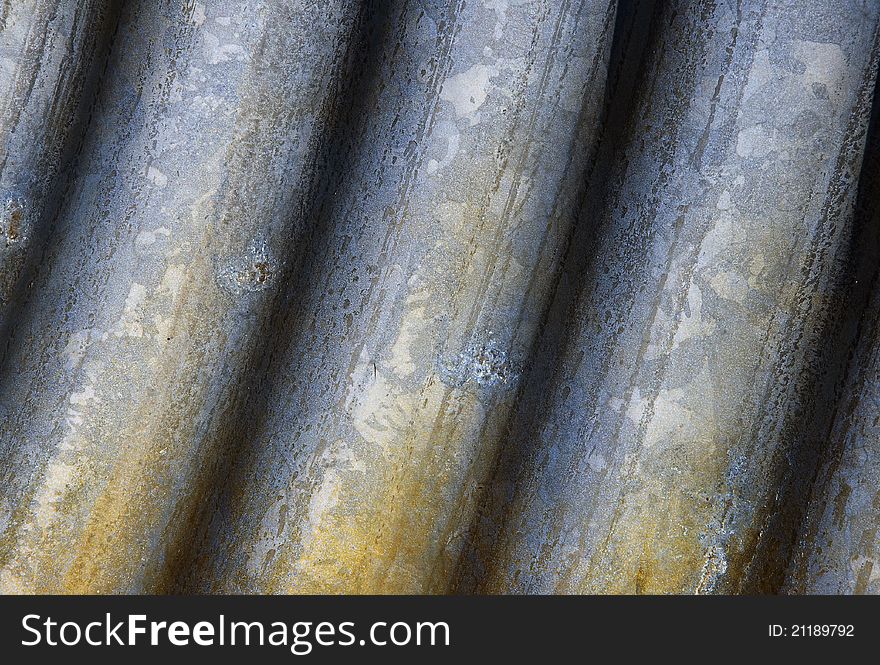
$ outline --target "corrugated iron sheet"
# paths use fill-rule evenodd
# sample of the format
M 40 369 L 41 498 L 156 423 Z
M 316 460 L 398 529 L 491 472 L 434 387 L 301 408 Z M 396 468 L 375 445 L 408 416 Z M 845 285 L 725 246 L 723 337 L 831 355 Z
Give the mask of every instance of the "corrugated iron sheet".
M 880 42 L 880 3 L 854 1 L 387 0 L 100 1 L 18 0 L 0 8 L 0 590 L 7 593 L 237 592 L 242 593 L 633 593 L 876 592 L 878 442 L 878 147 L 874 98 Z

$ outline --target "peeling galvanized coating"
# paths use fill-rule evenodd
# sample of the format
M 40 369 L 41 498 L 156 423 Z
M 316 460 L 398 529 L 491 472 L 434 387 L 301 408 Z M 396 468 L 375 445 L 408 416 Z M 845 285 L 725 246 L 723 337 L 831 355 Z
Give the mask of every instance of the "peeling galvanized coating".
M 193 502 L 193 478 L 218 455 L 209 429 L 234 394 L 268 303 L 261 285 L 278 277 L 309 220 L 299 213 L 314 176 L 313 163 L 358 8 L 349 1 L 309 7 L 285 3 L 215 2 L 209 14 L 202 3 L 128 3 L 122 11 L 76 171 L 29 291 L 41 295 L 22 306 L 4 360 L 6 384 L 3 395 L 2 584 L 8 590 L 83 592 L 134 591 L 148 587 L 154 567 L 161 567 L 178 527 L 174 514 Z
M 30 0 L 0 8 L 0 335 L 0 589 L 4 592 L 376 592 L 877 592 L 877 306 L 876 108 L 872 117 L 880 40 L 880 4 L 855 0 L 734 1 L 484 0 L 121 2 Z
M 368 85 L 382 91 L 343 126 L 346 135 L 359 137 L 346 168 L 346 179 L 319 211 L 323 231 L 313 246 L 314 257 L 290 293 L 276 326 L 291 337 L 261 371 L 270 378 L 269 392 L 247 406 L 247 440 L 236 452 L 230 480 L 211 503 L 199 564 L 177 565 L 187 589 L 278 592 L 445 591 L 462 542 L 461 527 L 469 522 L 510 406 L 571 221 L 583 175 L 593 153 L 615 10 L 608 2 L 560 3 L 450 3 L 444 8 L 397 2 L 380 20 L 392 29 L 373 57 L 379 64 Z
M 547 400 L 538 399 L 500 466 L 495 505 L 488 510 L 486 573 L 476 587 L 485 591 L 593 592 L 694 592 L 767 590 L 777 585 L 780 552 L 764 549 L 786 547 L 792 525 L 780 522 L 779 490 L 805 436 L 815 379 L 826 349 L 824 331 L 838 311 L 835 262 L 847 251 L 852 226 L 852 205 L 877 70 L 878 6 L 870 3 L 860 12 L 837 2 L 687 4 L 666 7 L 628 142 L 621 152 L 599 223 L 602 236 L 570 322 L 568 341 L 558 361 Z

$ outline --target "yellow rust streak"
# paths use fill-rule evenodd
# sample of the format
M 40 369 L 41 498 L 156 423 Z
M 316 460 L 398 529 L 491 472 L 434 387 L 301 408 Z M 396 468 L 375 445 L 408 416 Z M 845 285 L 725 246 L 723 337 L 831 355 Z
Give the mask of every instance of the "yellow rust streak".
M 110 475 L 108 483 L 93 505 L 87 522 L 74 547 L 76 557 L 63 579 L 61 591 L 67 593 L 106 593 L 128 588 L 152 555 L 150 536 L 156 536 L 165 525 L 166 499 L 176 474 L 181 474 L 193 457 L 192 409 L 203 403 L 198 394 L 191 393 L 179 403 L 172 393 L 182 385 L 180 381 L 205 363 L 204 343 L 224 305 L 211 276 L 210 262 L 204 258 L 190 265 L 167 335 L 184 338 L 184 346 L 172 343 L 165 347 L 158 370 L 149 383 L 157 392 L 148 391 L 148 397 L 125 419 L 130 425 L 112 440 L 119 441 L 121 454 Z M 203 311 L 215 312 L 210 318 L 199 317 Z

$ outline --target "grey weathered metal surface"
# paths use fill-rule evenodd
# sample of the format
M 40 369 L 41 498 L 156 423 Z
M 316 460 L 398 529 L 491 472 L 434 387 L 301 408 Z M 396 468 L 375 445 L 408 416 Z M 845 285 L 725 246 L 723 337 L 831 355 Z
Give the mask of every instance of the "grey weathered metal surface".
M 876 263 L 878 234 L 872 108 L 877 71 L 880 4 L 818 0 L 712 2 L 581 0 L 78 2 L 31 0 L 0 9 L 0 165 L 2 288 L 0 335 L 0 589 L 4 592 L 633 592 L 876 591 Z
M 374 43 L 376 68 L 364 82 L 368 92 L 379 91 L 342 124 L 342 135 L 358 137 L 340 174 L 344 178 L 317 210 L 318 233 L 301 275 L 294 280 L 273 329 L 288 332 L 259 374 L 269 377 L 257 397 L 245 406 L 247 429 L 240 429 L 231 478 L 209 505 L 200 564 L 176 564 L 188 588 L 234 591 L 444 591 L 457 561 L 463 526 L 468 524 L 507 415 L 572 219 L 572 214 L 594 146 L 614 17 L 613 6 L 606 2 L 489 5 L 459 3 L 431 7 L 401 3 L 375 19 L 387 33 Z
M 492 543 L 478 589 L 556 592 L 766 591 L 777 587 L 797 525 L 790 485 L 812 475 L 811 438 L 824 412 L 819 374 L 830 367 L 829 344 L 845 342 L 827 335 L 844 305 L 838 281 L 852 241 L 852 211 L 877 69 L 878 6 L 868 2 L 860 10 L 837 2 L 672 4 L 662 13 L 629 138 L 620 151 L 598 225 L 601 237 L 568 325 L 567 342 L 553 369 L 548 398 L 538 395 L 499 469 L 495 510 L 485 537 Z
M 4 359 L 3 585 L 12 591 L 134 591 L 148 587 L 150 565 L 160 565 L 178 527 L 174 513 L 193 501 L 194 477 L 220 453 L 210 432 L 224 406 L 234 399 L 270 303 L 270 288 L 294 256 L 285 252 L 305 232 L 304 201 L 318 170 L 313 168 L 337 85 L 358 8 L 349 1 L 310 6 L 292 3 L 233 2 L 212 4 L 210 17 L 202 3 L 125 3 L 101 79 L 77 166 L 58 214 L 43 246 L 11 333 Z

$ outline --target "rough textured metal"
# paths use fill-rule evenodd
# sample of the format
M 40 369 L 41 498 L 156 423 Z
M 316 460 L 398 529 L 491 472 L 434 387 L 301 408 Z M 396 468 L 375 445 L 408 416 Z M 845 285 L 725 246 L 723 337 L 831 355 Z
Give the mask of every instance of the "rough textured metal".
M 869 3 L 859 11 L 838 2 L 671 4 L 663 9 L 628 141 L 621 150 L 598 224 L 601 238 L 568 326 L 568 340 L 553 372 L 548 398 L 538 396 L 500 466 L 495 505 L 484 538 L 491 543 L 479 589 L 556 592 L 656 592 L 765 591 L 778 587 L 796 524 L 788 491 L 801 475 L 811 476 L 811 420 L 825 415 L 817 375 L 827 368 L 828 330 L 841 310 L 837 279 L 851 240 L 852 210 L 877 68 L 877 5 Z
M 376 18 L 389 35 L 374 43 L 373 67 L 362 83 L 378 93 L 342 123 L 341 134 L 358 137 L 340 174 L 345 178 L 315 213 L 320 231 L 300 277 L 291 286 L 274 328 L 288 333 L 259 372 L 265 382 L 245 410 L 246 428 L 238 429 L 231 481 L 213 484 L 223 490 L 209 501 L 200 562 L 173 566 L 190 590 L 443 592 L 456 563 L 464 524 L 469 522 L 503 425 L 556 268 L 594 142 L 614 18 L 613 6 L 606 2 L 507 4 L 454 3 L 436 6 L 402 3 Z
M 269 289 L 307 225 L 305 215 L 297 215 L 318 172 L 313 166 L 336 85 L 345 78 L 341 70 L 358 8 L 351 2 L 298 3 L 214 2 L 210 17 L 202 3 L 125 3 L 76 169 L 35 269 L 28 302 L 21 306 L 4 357 L 2 545 L 4 589 L 28 591 L 134 591 L 148 587 L 179 527 L 175 515 L 195 500 L 196 477 L 219 456 L 211 430 L 239 387 L 268 306 Z
M 807 511 L 786 576 L 783 590 L 791 593 L 858 594 L 880 592 L 880 578 L 876 559 L 878 550 L 877 532 L 880 503 L 878 431 L 880 378 L 878 360 L 878 335 L 880 331 L 880 225 L 880 130 L 880 104 L 875 101 L 865 161 L 859 180 L 857 204 L 857 222 L 852 277 L 845 294 L 850 311 L 835 332 L 845 340 L 857 339 L 851 350 L 846 347 L 848 367 L 839 394 L 828 397 L 834 409 L 827 431 L 819 432 L 816 444 L 819 462 L 811 487 Z
M 880 37 L 880 5 L 872 1 L 414 0 L 76 2 L 31 0 L 0 9 L 0 259 L 0 589 L 4 592 L 877 592 L 876 546 L 878 233 L 875 88 Z

